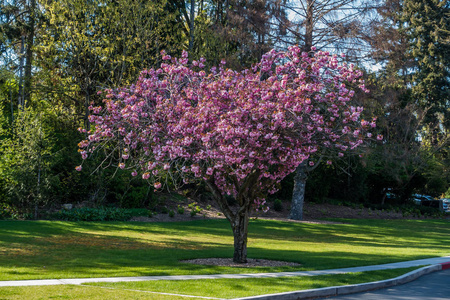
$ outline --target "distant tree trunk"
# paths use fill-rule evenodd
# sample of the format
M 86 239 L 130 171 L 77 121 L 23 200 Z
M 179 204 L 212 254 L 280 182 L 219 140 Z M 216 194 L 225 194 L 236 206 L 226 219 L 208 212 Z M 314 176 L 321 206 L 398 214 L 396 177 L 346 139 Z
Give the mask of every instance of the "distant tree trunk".
M 7 86 L 9 86 L 10 99 L 11 113 L 11 125 L 14 124 L 14 103 L 12 90 L 11 83 Z
M 18 105 L 19 109 L 23 109 L 24 96 L 23 79 L 23 75 L 24 55 L 24 51 L 25 37 L 26 36 L 22 35 L 21 40 L 20 52 L 19 63 L 19 82 L 18 101 Z
M 27 38 L 26 56 L 25 74 L 24 87 L 23 101 L 23 105 L 26 106 L 29 102 L 31 98 L 32 67 L 33 59 L 33 51 L 35 31 L 35 18 L 36 4 L 36 0 L 31 0 L 30 7 L 30 15 L 29 30 Z
M 303 211 L 305 191 L 307 176 L 307 159 L 298 166 L 295 172 L 294 183 L 290 215 L 289 214 L 289 219 L 296 220 L 303 220 Z
M 195 10 L 195 0 L 191 0 L 190 15 L 189 34 L 190 35 L 189 40 L 189 52 L 191 52 L 193 51 L 194 43 L 194 28 Z
M 89 117 L 90 113 L 89 107 L 90 105 L 90 95 L 89 90 L 87 87 L 85 96 L 84 111 L 85 109 L 84 116 L 84 125 L 86 129 L 89 129 L 90 127 Z
M 314 9 L 313 11 L 314 6 L 313 6 L 315 1 L 313 0 L 307 0 L 306 14 L 305 23 L 305 29 L 304 44 L 303 49 L 306 53 L 310 51 L 312 46 L 313 46 L 313 37 L 314 23 L 313 25 Z

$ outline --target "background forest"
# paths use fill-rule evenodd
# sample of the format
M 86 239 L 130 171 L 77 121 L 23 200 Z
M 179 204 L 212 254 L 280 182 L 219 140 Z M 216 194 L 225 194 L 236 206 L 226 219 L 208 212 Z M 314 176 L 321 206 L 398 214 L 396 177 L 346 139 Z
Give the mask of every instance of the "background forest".
M 128 85 L 137 79 L 141 70 L 159 66 L 161 49 L 176 57 L 187 49 L 191 59 L 205 57 L 208 68 L 218 64 L 224 58 L 230 68 L 243 69 L 260 60 L 263 54 L 273 48 L 282 50 L 292 45 L 298 45 L 307 51 L 313 46 L 334 53 L 345 53 L 345 60 L 355 64 L 364 71 L 370 94 L 356 94 L 357 105 L 364 106 L 367 117 L 377 116 L 377 131 L 384 136 L 382 143 L 369 144 L 353 156 L 346 156 L 332 165 L 317 164 L 315 170 L 307 170 L 306 201 L 325 201 L 330 198 L 361 204 L 405 204 L 413 193 L 429 194 L 435 197 L 450 196 L 450 2 L 444 0 L 180 0 L 0 0 L 0 207 L 3 214 L 14 212 L 27 213 L 37 218 L 40 209 L 57 208 L 66 203 L 86 203 L 91 206 L 114 206 L 124 208 L 149 208 L 154 202 L 153 188 L 140 178 L 131 178 L 127 172 L 118 168 L 97 168 L 105 157 L 99 152 L 84 164 L 82 173 L 75 170 L 82 160 L 76 144 L 86 138 L 77 128 L 90 129 L 88 106 L 101 104 L 102 98 L 96 93 L 104 89 Z M 292 195 L 293 174 L 284 180 L 281 190 L 274 197 L 288 201 Z M 194 188 L 202 193 L 202 185 Z

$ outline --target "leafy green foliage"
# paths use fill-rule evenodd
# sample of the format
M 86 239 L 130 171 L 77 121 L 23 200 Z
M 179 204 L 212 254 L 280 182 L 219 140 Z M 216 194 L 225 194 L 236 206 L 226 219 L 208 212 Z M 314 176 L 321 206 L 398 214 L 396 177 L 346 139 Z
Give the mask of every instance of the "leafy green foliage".
M 283 205 L 281 200 L 279 199 L 275 199 L 273 207 L 274 210 L 280 212 L 283 210 Z
M 450 113 L 448 100 L 450 97 L 450 71 L 448 67 L 450 64 L 450 45 L 449 40 L 450 34 L 447 29 L 450 27 L 450 17 L 449 19 L 450 8 L 448 1 L 436 0 L 427 1 L 415 0 L 405 0 L 403 4 L 403 20 L 407 25 L 405 30 L 409 37 L 410 43 L 410 54 L 416 63 L 413 78 L 412 94 L 414 99 L 423 107 L 428 108 L 427 117 L 427 123 L 429 123 L 430 139 L 437 139 L 440 131 L 437 125 L 440 123 L 448 130 L 450 129 Z
M 193 217 L 202 212 L 203 210 L 202 208 L 198 206 L 196 202 L 195 202 L 188 204 L 188 206 L 189 210 L 190 208 L 190 213 L 191 217 Z

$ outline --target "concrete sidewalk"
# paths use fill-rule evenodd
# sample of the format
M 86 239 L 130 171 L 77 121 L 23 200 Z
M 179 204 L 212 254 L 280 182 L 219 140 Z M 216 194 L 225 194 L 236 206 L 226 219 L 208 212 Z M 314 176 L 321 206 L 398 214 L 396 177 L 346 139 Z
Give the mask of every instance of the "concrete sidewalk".
M 292 276 L 312 276 L 332 274 L 339 274 L 360 272 L 380 270 L 388 269 L 405 268 L 417 266 L 436 265 L 450 262 L 450 256 L 444 256 L 446 257 L 441 257 L 402 262 L 379 265 L 337 269 L 325 270 L 288 272 L 270 273 L 236 274 L 197 275 L 156 276 L 124 277 L 96 278 L 66 279 L 31 280 L 7 281 L 0 281 L 0 287 L 23 286 L 32 286 L 55 285 L 73 284 L 78 285 L 85 283 L 102 282 L 120 282 L 139 281 L 162 280 L 185 280 L 206 279 L 257 278 L 268 278 Z

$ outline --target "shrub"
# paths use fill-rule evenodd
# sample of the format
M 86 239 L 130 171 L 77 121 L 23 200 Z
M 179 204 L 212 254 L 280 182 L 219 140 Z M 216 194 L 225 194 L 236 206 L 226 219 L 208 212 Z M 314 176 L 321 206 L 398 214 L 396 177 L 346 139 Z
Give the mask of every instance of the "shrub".
M 275 211 L 281 212 L 283 209 L 282 201 L 279 199 L 275 199 L 274 203 L 274 207 L 273 207 Z
M 200 213 L 204 210 L 198 206 L 196 202 L 195 202 L 188 204 L 188 208 L 191 210 L 190 213 L 191 217 L 193 217 L 199 213 Z
M 3 204 L 0 204 L 0 220 L 3 219 L 18 219 L 19 217 L 19 213 L 11 206 L 5 203 L 1 203 Z
M 178 204 L 177 209 L 178 214 L 184 214 L 184 207 L 183 207 L 179 205 Z

